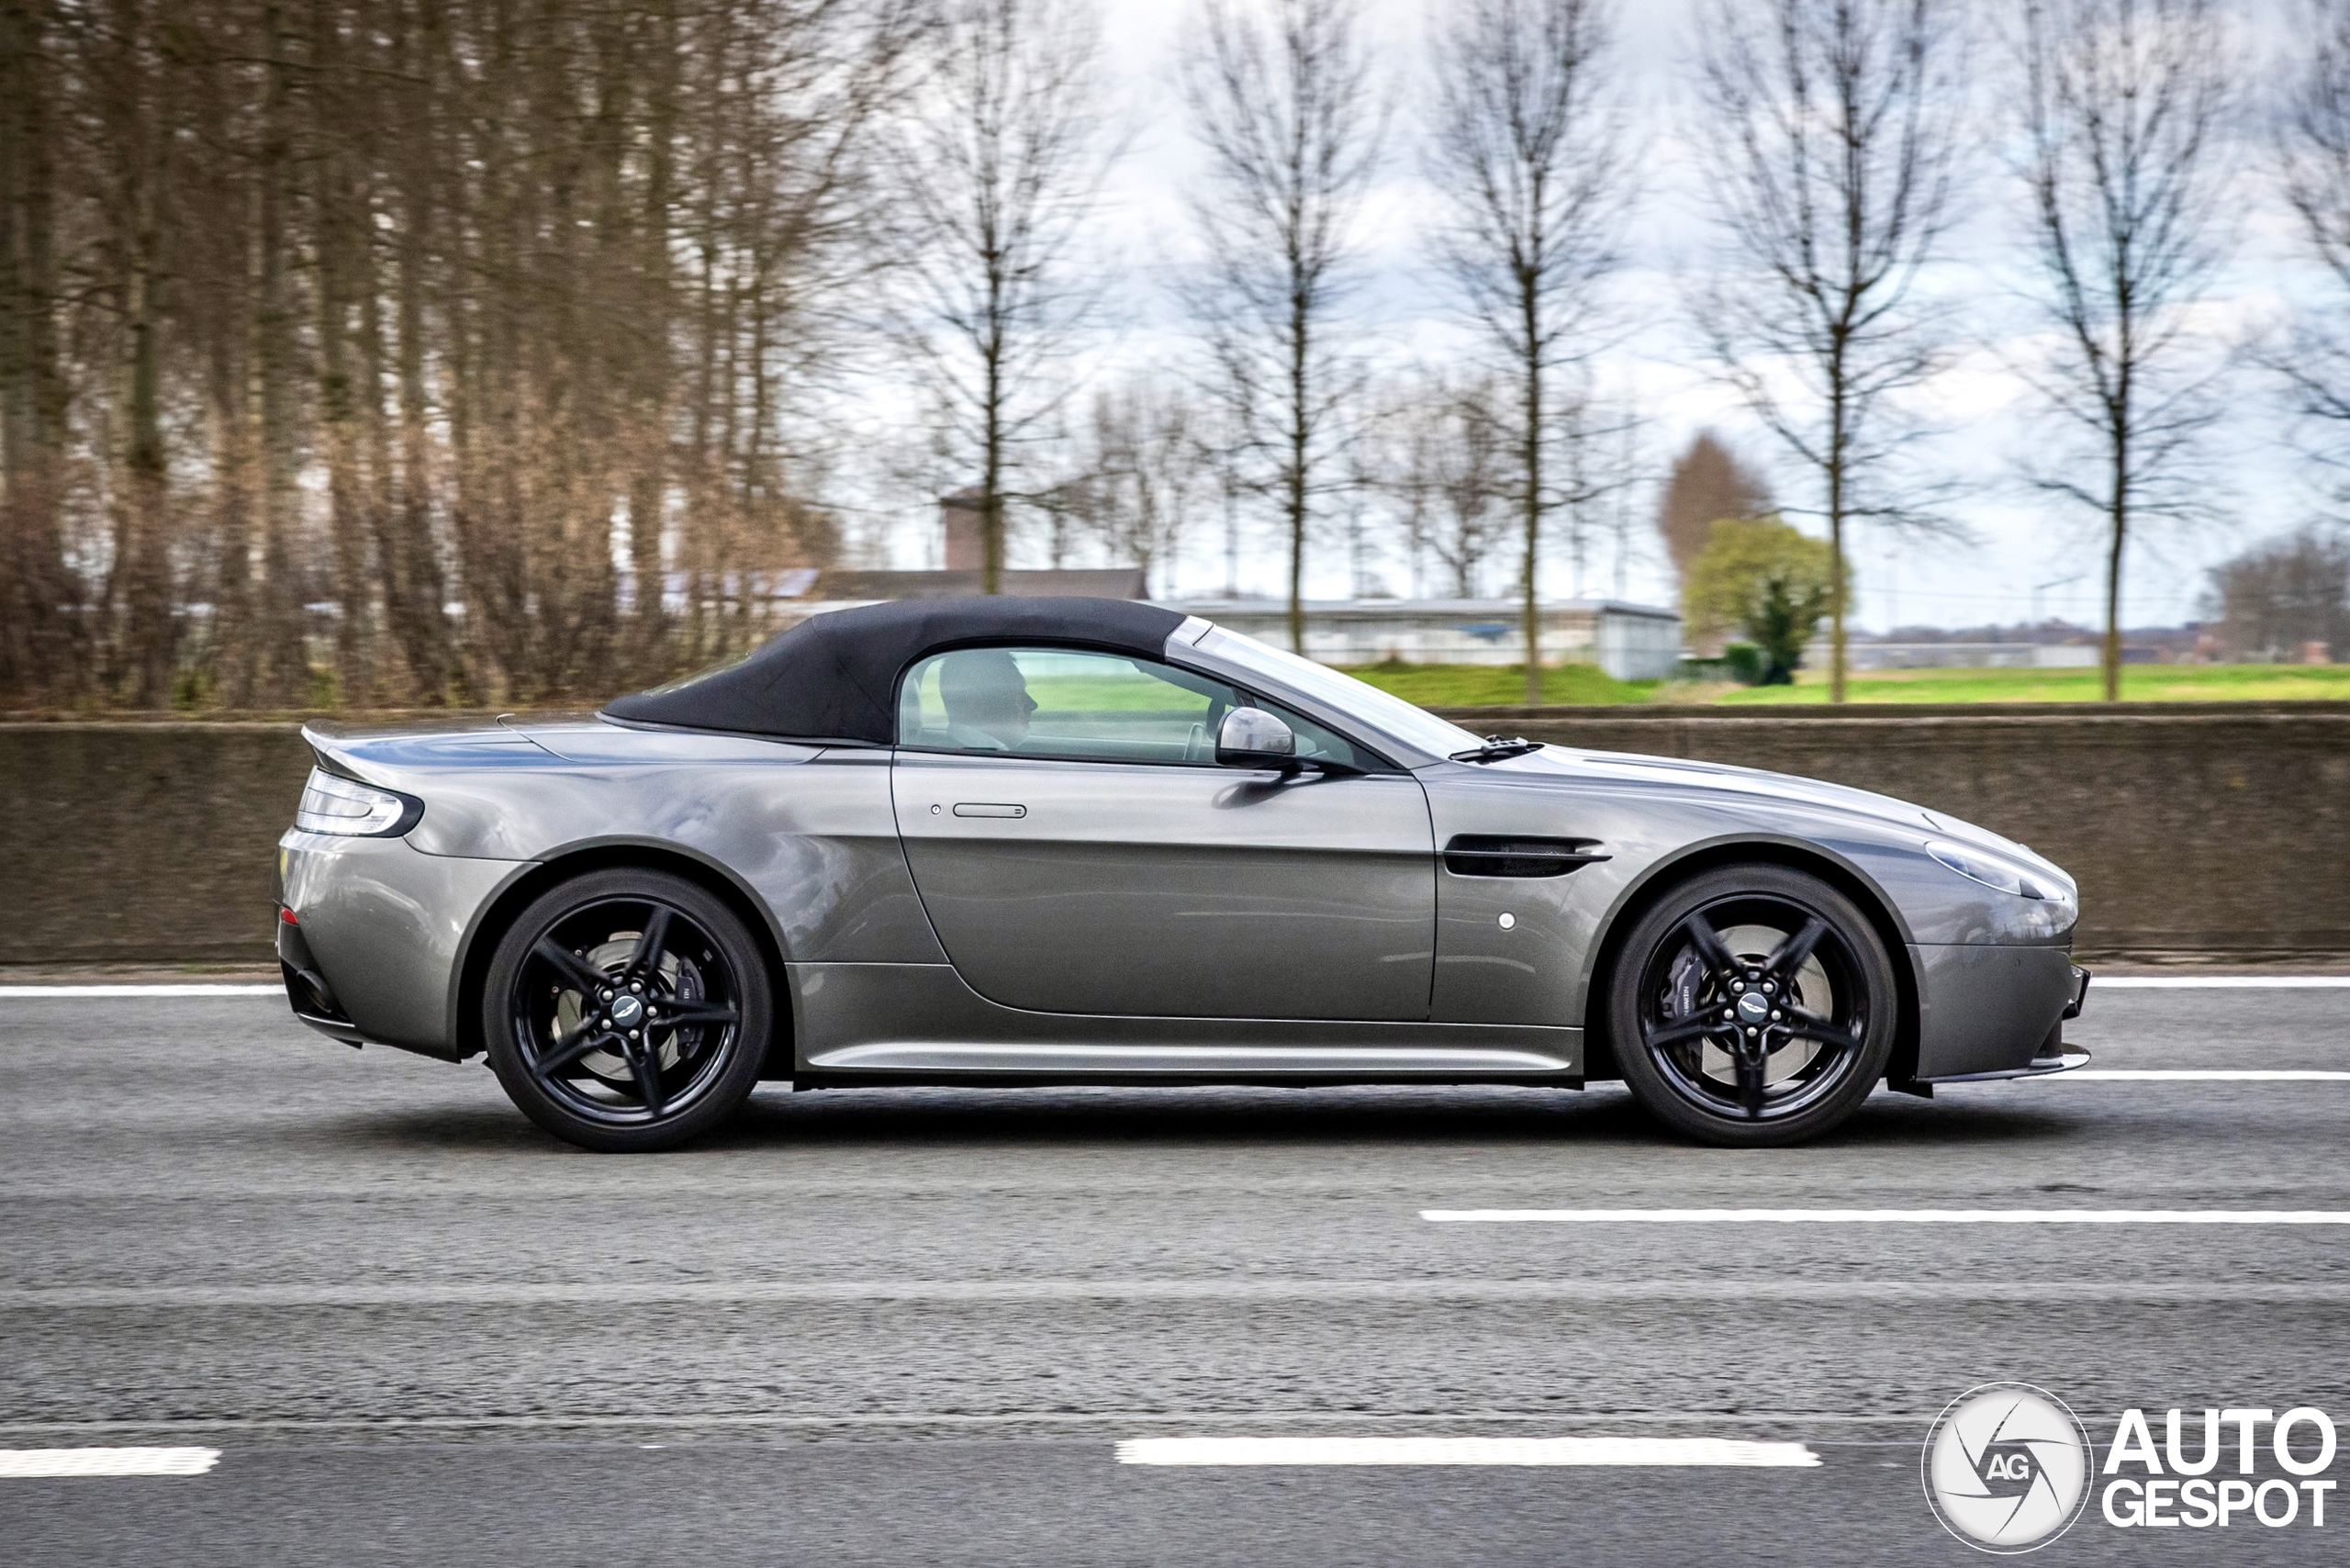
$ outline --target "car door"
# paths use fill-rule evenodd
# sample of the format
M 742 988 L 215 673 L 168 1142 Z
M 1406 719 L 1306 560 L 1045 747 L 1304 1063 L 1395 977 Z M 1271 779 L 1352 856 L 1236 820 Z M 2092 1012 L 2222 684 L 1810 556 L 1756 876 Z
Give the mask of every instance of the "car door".
M 1214 736 L 1224 713 L 1250 700 L 1225 683 L 1149 660 L 1067 647 L 959 649 L 922 661 L 905 678 L 893 774 L 895 811 L 917 892 L 950 959 L 973 990 L 1004 1006 L 1060 1013 L 1165 1016 L 1416 1021 L 1427 1017 L 1436 910 L 1433 844 L 1426 798 L 1416 779 L 1292 714 L 1304 753 L 1368 768 L 1363 773 L 1236 769 L 1214 764 Z

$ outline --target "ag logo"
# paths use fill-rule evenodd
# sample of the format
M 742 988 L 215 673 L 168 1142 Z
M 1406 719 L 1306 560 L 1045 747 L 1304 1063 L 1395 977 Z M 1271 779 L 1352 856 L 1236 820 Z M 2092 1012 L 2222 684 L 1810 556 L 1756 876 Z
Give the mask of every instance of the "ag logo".
M 1996 1383 L 1972 1389 L 1953 1402 L 1936 1421 L 1925 1443 L 1921 1471 L 1927 1497 L 1940 1521 L 1963 1542 L 1986 1551 L 2009 1555 L 2036 1550 L 2063 1533 L 2078 1518 L 2087 1499 L 2090 1455 L 2087 1433 L 2068 1407 L 2045 1391 L 2023 1383 Z

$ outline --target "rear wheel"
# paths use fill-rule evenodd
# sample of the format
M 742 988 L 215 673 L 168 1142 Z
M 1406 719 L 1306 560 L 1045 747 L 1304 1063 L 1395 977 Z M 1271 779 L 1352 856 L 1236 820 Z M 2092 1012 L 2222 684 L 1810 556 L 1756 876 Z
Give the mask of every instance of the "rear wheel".
M 738 1109 L 758 1080 L 771 1026 L 771 984 L 757 946 L 744 924 L 720 899 L 685 879 L 652 870 L 615 869 L 590 873 L 552 889 L 526 908 L 498 946 L 482 998 L 482 1021 L 492 1067 L 515 1104 L 545 1130 L 582 1147 L 604 1152 L 650 1151 L 674 1147 L 718 1125 Z
M 1891 961 L 1871 924 L 1849 898 L 1817 878 L 1782 867 L 1748 864 L 1709 871 L 1673 890 L 1638 921 L 1620 952 L 1609 991 L 1610 1039 L 1625 1081 L 1650 1114 L 1688 1137 L 1729 1147 L 1760 1147 L 1797 1143 L 1830 1130 L 1855 1111 L 1885 1071 L 1897 1029 L 1897 995 Z

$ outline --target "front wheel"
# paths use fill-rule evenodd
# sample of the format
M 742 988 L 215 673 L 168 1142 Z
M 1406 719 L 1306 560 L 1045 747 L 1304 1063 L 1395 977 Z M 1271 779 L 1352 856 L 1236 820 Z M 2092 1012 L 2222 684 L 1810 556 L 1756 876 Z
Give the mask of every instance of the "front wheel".
M 493 957 L 480 1004 L 491 1065 L 513 1103 L 541 1126 L 566 1141 L 600 1152 L 640 1152 L 672 1148 L 713 1127 L 739 1108 L 759 1079 L 771 1025 L 771 982 L 755 940 L 726 903 L 696 884 L 668 873 L 621 868 L 590 873 L 562 884 L 533 901 L 506 933 Z
M 1611 979 L 1608 1016 L 1611 1043 L 1625 1080 L 1645 1109 L 1673 1128 L 1702 1141 L 1730 1147 L 1787 1146 L 1821 1135 L 1852 1115 L 1884 1073 L 1894 1042 L 1898 1003 L 1891 962 L 1872 924 L 1848 897 L 1815 877 L 1775 865 L 1719 868 L 1674 889 L 1639 920 L 1622 947 Z

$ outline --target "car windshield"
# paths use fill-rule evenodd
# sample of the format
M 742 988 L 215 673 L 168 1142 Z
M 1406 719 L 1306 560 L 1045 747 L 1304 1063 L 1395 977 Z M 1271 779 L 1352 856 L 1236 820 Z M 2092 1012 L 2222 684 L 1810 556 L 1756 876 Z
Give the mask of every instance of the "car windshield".
M 1445 756 L 1479 745 L 1478 736 L 1393 695 L 1327 666 L 1222 627 L 1212 627 L 1196 644 L 1203 653 L 1260 673 L 1299 693 L 1326 702 L 1343 713 L 1356 715 L 1392 736 L 1433 756 Z

